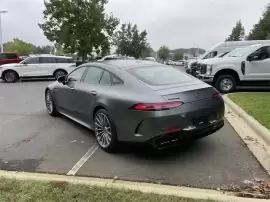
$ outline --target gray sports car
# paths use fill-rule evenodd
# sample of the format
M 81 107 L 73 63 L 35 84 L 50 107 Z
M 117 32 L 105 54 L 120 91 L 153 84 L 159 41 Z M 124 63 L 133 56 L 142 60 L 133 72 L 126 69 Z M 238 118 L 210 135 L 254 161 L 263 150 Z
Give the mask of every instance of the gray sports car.
M 66 76 L 59 77 L 57 81 L 46 87 L 45 96 L 46 105 L 49 115 L 54 116 L 60 113 L 81 124 L 93 130 L 94 130 L 97 141 L 101 148 L 108 152 L 112 152 L 116 149 L 119 142 L 132 142 L 149 143 L 156 148 L 161 149 L 178 145 L 186 140 L 192 140 L 212 134 L 224 126 L 224 102 L 219 92 L 215 89 L 207 84 L 175 68 L 154 62 L 147 61 L 127 60 L 110 60 L 107 61 L 83 64 Z

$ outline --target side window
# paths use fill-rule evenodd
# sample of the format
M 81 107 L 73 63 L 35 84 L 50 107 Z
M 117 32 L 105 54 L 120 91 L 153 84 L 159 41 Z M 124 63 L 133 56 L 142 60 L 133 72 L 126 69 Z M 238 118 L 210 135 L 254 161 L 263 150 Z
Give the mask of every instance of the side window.
M 6 59 L 5 56 L 5 54 L 0 54 L 0 59 Z
M 258 61 L 263 60 L 270 58 L 270 46 L 265 46 L 263 47 L 262 47 L 257 50 L 253 53 L 251 55 L 254 59 L 254 60 Z
M 122 84 L 123 82 L 121 79 L 116 76 L 112 74 L 111 75 L 111 81 L 113 85 Z
M 70 74 L 69 73 L 67 81 L 69 82 L 70 81 L 80 81 L 86 69 L 86 67 L 83 67 L 79 68 L 74 71 Z
M 105 70 L 101 78 L 100 83 L 102 85 L 109 85 L 107 86 L 111 85 L 111 80 L 110 73 L 106 71 Z
M 73 63 L 73 60 L 69 58 L 55 58 L 57 64 L 58 63 Z
M 98 84 L 100 82 L 101 76 L 104 70 L 101 69 L 96 67 L 89 67 L 88 71 L 85 77 L 84 82 L 90 84 Z
M 17 57 L 17 55 L 12 53 L 8 53 L 10 54 L 6 54 L 6 58 L 9 59 L 16 59 Z
M 34 58 L 30 58 L 25 61 L 27 65 L 28 64 L 39 64 L 40 63 L 39 58 L 40 57 L 32 57 Z
M 50 57 L 40 57 L 40 63 L 44 64 L 49 63 L 54 63 L 54 59 Z

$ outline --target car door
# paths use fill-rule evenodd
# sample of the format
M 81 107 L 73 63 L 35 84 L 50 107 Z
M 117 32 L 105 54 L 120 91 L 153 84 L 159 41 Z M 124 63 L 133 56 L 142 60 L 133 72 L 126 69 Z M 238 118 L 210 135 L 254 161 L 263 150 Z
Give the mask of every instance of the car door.
M 245 80 L 250 81 L 270 81 L 270 46 L 263 46 L 248 56 L 249 59 L 247 59 L 245 67 Z
M 66 80 L 59 88 L 55 90 L 55 100 L 61 112 L 65 113 L 68 115 L 72 116 L 76 116 L 76 113 L 74 113 L 74 107 L 75 103 L 79 100 L 76 97 L 76 92 L 79 85 L 87 67 L 85 66 L 78 68 L 70 73 L 71 74 L 67 75 Z
M 93 113 L 94 108 L 98 98 L 109 88 L 111 84 L 110 77 L 110 73 L 107 71 L 95 66 L 91 66 L 93 67 L 89 67 L 87 72 L 86 73 L 82 83 L 80 85 L 77 90 L 77 94 L 78 102 L 76 102 L 76 113 L 80 116 L 80 120 L 85 122 L 88 123 L 92 123 Z
M 23 61 L 20 65 L 20 66 L 15 70 L 19 73 L 20 77 L 36 77 L 38 75 L 36 71 L 37 71 L 36 66 L 40 63 L 39 58 L 40 57 L 30 57 Z
M 43 77 L 47 77 L 52 76 L 54 71 L 53 66 L 55 63 L 55 61 L 53 57 L 41 57 L 39 58 L 40 62 L 36 67 L 36 72 L 37 76 Z

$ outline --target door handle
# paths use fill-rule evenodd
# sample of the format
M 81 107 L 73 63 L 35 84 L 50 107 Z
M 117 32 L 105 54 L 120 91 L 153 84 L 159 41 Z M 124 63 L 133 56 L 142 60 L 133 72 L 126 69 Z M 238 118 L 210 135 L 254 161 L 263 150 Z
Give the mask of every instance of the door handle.
M 94 91 L 89 92 L 94 96 L 98 95 L 97 94 L 97 93 L 98 92 Z

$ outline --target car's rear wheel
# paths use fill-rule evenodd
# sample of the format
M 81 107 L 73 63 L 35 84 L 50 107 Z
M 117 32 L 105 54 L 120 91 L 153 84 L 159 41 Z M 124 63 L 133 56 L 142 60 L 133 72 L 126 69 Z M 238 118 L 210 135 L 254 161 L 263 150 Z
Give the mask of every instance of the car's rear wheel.
M 222 93 L 229 93 L 235 91 L 236 87 L 236 79 L 231 75 L 227 74 L 225 75 L 220 75 L 217 79 L 215 83 L 215 87 Z
M 57 79 L 61 76 L 66 76 L 67 74 L 67 72 L 63 70 L 58 70 L 54 73 L 54 77 Z
M 49 115 L 54 116 L 56 116 L 58 114 L 56 109 L 55 106 L 52 95 L 50 90 L 47 90 L 45 94 L 45 101 L 47 110 L 49 114 Z
M 17 73 L 15 71 L 9 70 L 5 72 L 3 76 L 3 80 L 8 83 L 13 83 L 17 82 L 19 78 Z
M 99 109 L 95 115 L 94 120 L 94 127 L 96 139 L 100 147 L 107 152 L 111 153 L 116 151 L 117 143 L 118 145 L 118 140 L 117 136 L 116 129 L 113 122 L 110 119 L 108 114 L 106 110 L 102 109 Z

